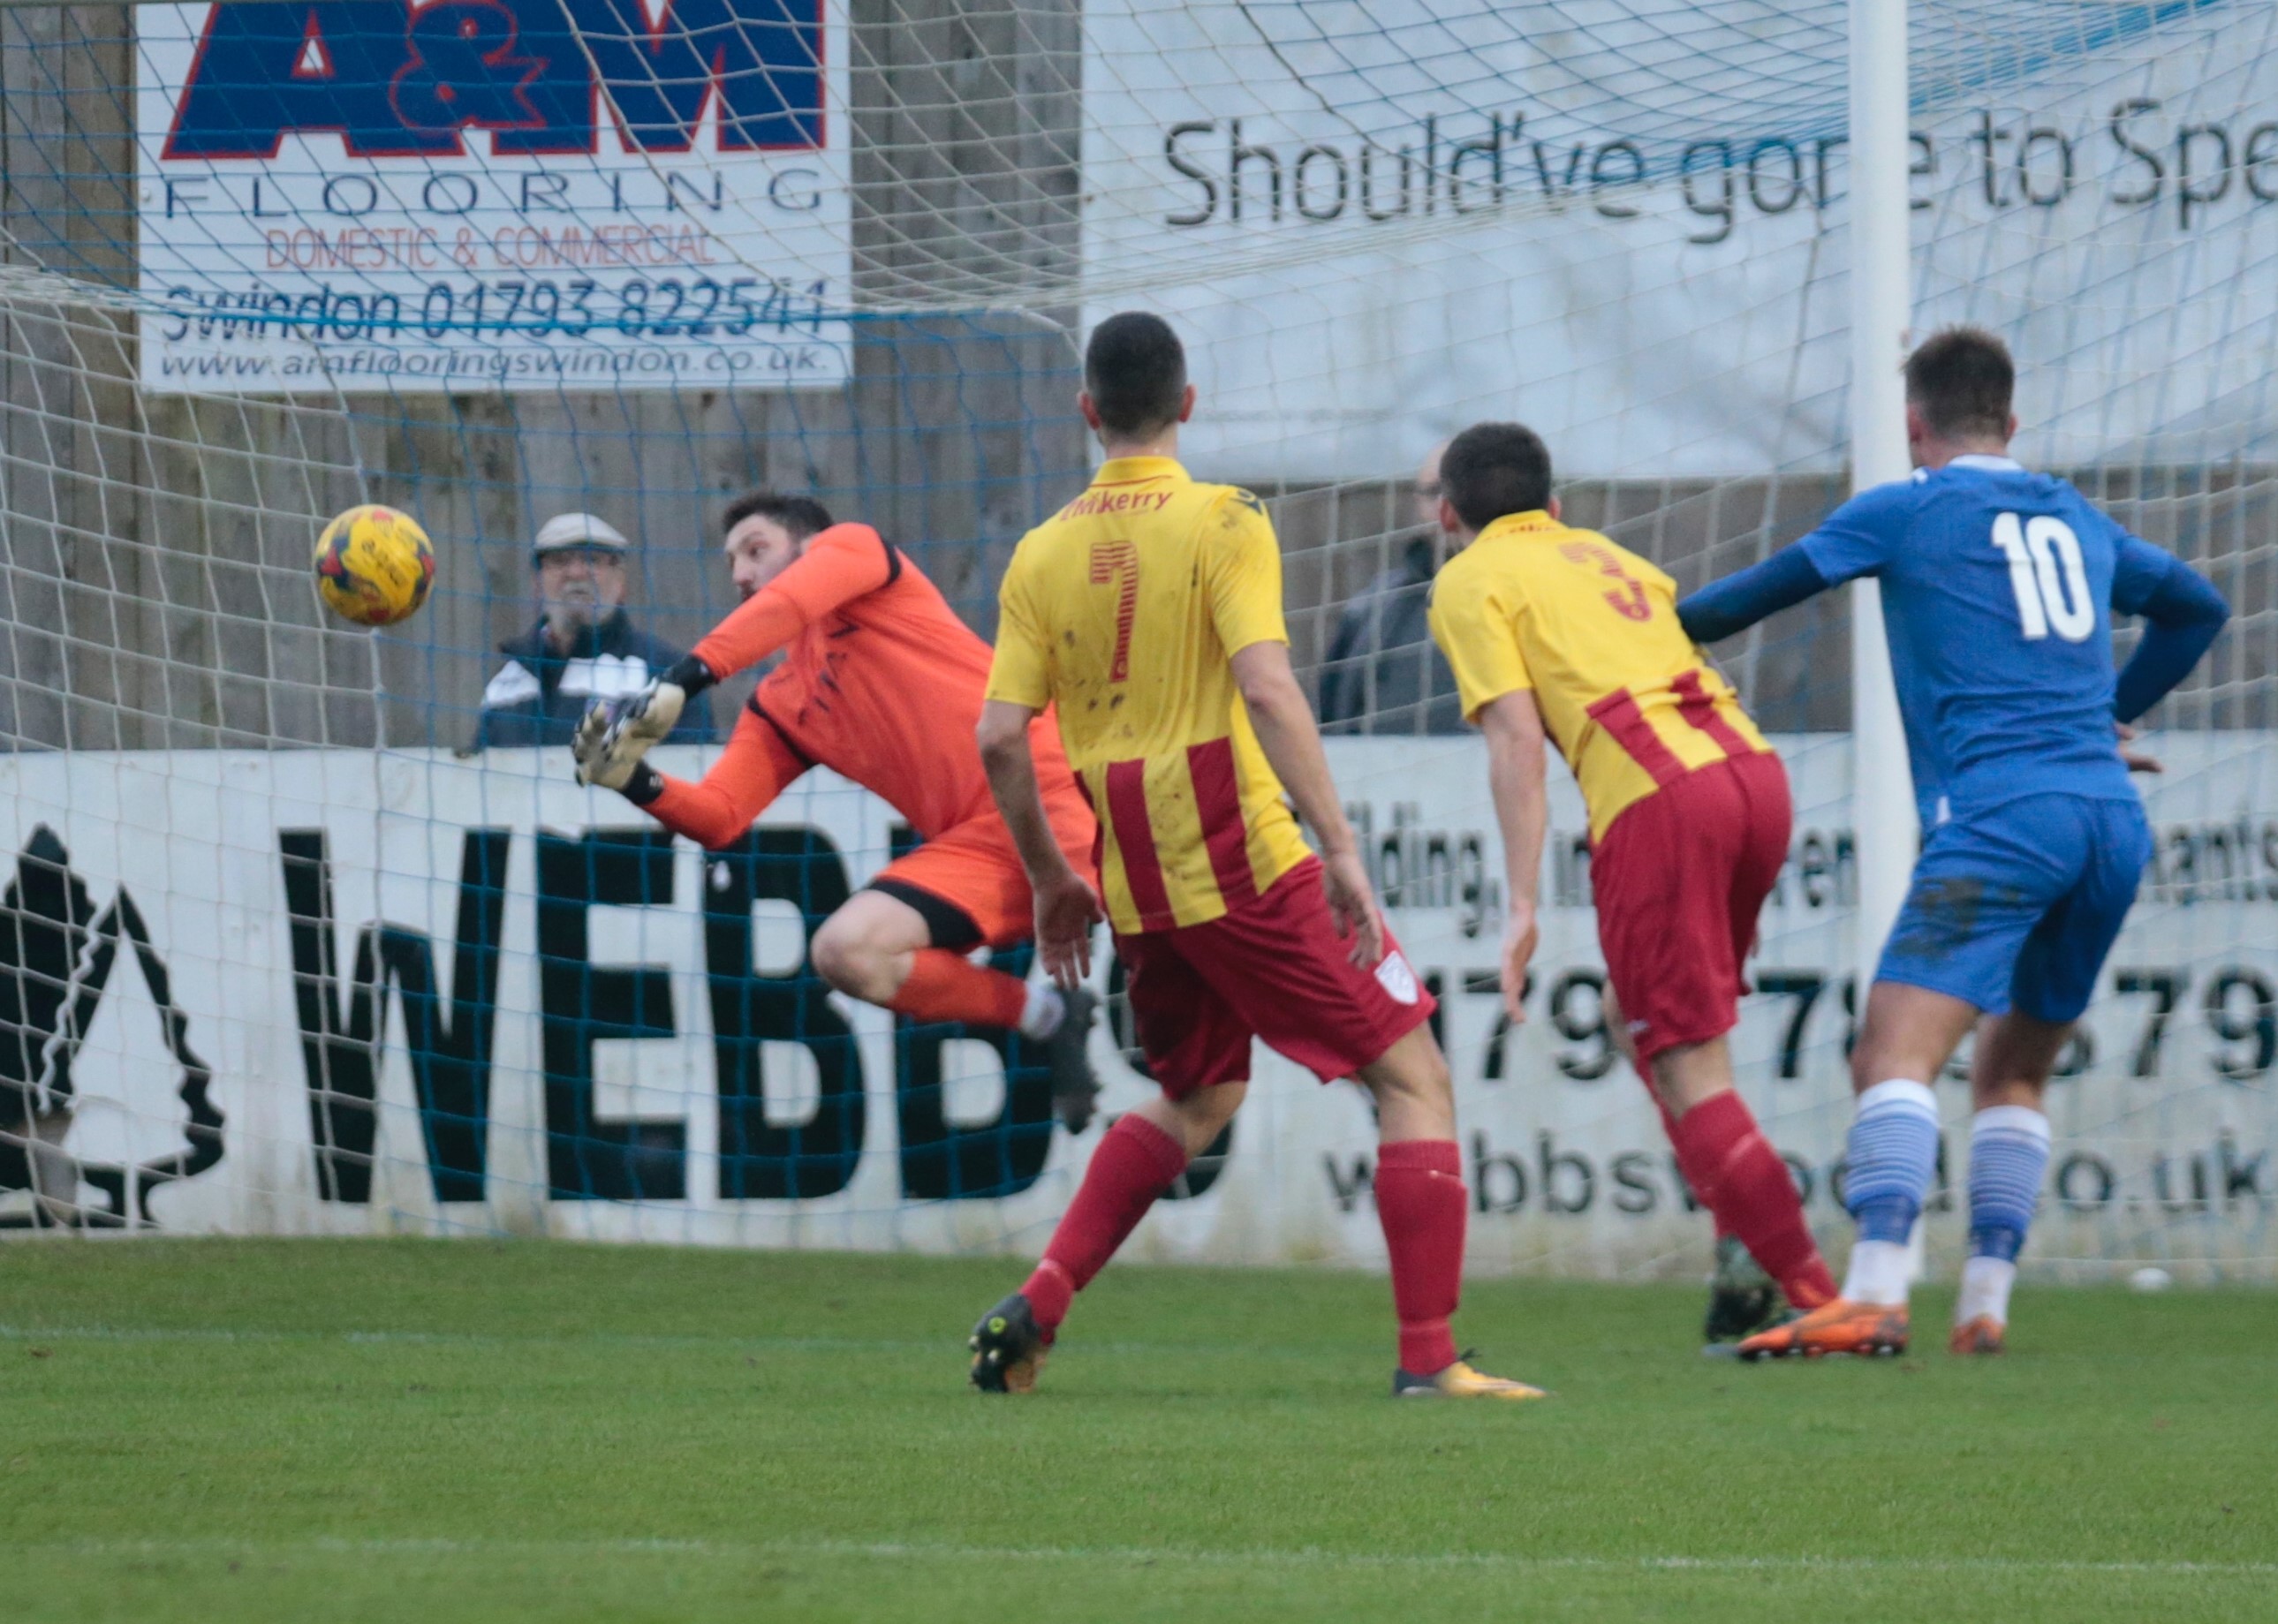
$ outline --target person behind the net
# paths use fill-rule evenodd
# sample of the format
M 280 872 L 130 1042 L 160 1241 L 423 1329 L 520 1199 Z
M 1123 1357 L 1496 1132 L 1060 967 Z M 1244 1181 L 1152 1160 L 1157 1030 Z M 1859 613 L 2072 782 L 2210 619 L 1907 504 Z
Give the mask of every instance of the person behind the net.
M 630 583 L 627 558 L 631 545 L 623 532 L 595 515 L 570 512 L 551 516 L 537 531 L 529 556 L 540 609 L 534 625 L 499 647 L 507 659 L 485 688 L 470 751 L 508 747 L 555 746 L 568 743 L 591 705 L 634 694 L 684 657 L 682 652 L 637 625 L 626 606 Z M 713 744 L 717 739 L 708 707 L 694 706 L 681 716 L 672 743 Z
M 1028 1282 L 984 1315 L 972 1335 L 971 1380 L 985 1391 L 1028 1391 L 1071 1305 L 1160 1195 L 1226 1127 L 1243 1098 L 1256 1036 L 1326 1080 L 1354 1076 L 1375 1099 L 1380 1142 L 1374 1188 L 1389 1255 L 1399 1336 L 1395 1393 L 1533 1399 L 1540 1390 L 1480 1374 L 1458 1357 L 1449 1325 L 1459 1295 L 1468 1196 L 1461 1178 L 1449 1072 L 1427 1022 L 1434 1003 L 1386 930 L 1286 647 L 1279 545 L 1261 504 L 1245 491 L 1193 481 L 1177 461 L 1179 431 L 1196 403 L 1179 339 L 1158 316 L 1127 312 L 1103 322 L 1089 340 L 1079 408 L 1107 454 L 1090 486 L 1020 543 L 1001 584 L 998 643 L 978 735 L 982 759 L 1035 889 L 1038 955 L 1064 987 L 1089 973 L 1091 933 L 1105 902 L 1141 1043 L 1162 1093 L 1115 1120 Z M 1056 704 L 1070 758 L 1101 820 L 1100 890 L 1051 836 L 1030 744 L 1034 717 Z M 1321 844 L 1314 858 L 1284 799 L 1284 789 Z
M 741 836 L 766 807 L 812 766 L 826 766 L 888 801 L 922 842 L 890 864 L 818 927 L 809 950 L 817 972 L 837 991 L 917 1019 L 1007 1028 L 1043 1045 L 1060 1119 L 1074 1133 L 1088 1125 L 1098 1086 L 1084 1050 L 1097 998 L 975 964 L 967 955 L 1027 941 L 1033 914 L 1028 880 L 991 798 L 973 738 L 991 656 L 914 562 L 865 523 L 837 523 L 818 501 L 761 490 L 731 502 L 723 517 L 725 558 L 742 602 L 684 660 L 628 703 L 589 710 L 574 745 L 581 781 L 617 789 L 671 830 L 716 849 Z M 694 783 L 661 774 L 642 759 L 697 693 L 780 651 L 784 658 L 758 683 L 718 761 Z M 1034 729 L 1051 838 L 1071 867 L 1088 873 L 1096 830 L 1048 717 Z
M 1908 1338 L 1908 1239 L 1934 1174 L 1939 1132 L 1932 1081 L 1972 1029 L 1969 1245 L 1949 1348 L 1959 1353 L 1998 1353 L 2004 1345 L 2015 1262 L 2034 1216 L 2051 1147 L 2044 1091 L 2131 903 L 2153 843 L 2129 766 L 2151 767 L 2114 739 L 2190 671 L 2228 617 L 2222 596 L 2179 560 L 2121 529 L 2064 480 L 2030 471 L 2012 459 L 2014 362 L 1998 337 L 1963 326 L 1935 333 L 1906 361 L 1906 421 L 1915 476 L 1858 494 L 1794 545 L 1684 600 L 1678 613 L 1693 636 L 1712 643 L 1843 581 L 1877 576 L 1925 839 L 1906 899 L 1882 955 L 1851 1061 L 1856 1098 L 1844 1196 L 1858 1234 L 1840 1299 L 1740 1345 L 1745 1357 L 1903 1350 Z M 2145 635 L 2115 682 L 2111 638 L 2114 613 L 2144 615 Z
M 1488 782 L 1506 852 L 1509 900 L 1499 975 L 1508 1016 L 1521 1022 L 1527 965 L 1538 943 L 1538 891 L 1548 821 L 1546 741 L 1571 766 L 1588 810 L 1597 926 L 1609 981 L 1608 1020 L 1654 1094 L 1686 1182 L 1800 1309 L 1816 1308 L 1835 1297 L 1835 1285 L 1806 1224 L 1791 1175 L 1736 1089 L 1728 1042 L 1761 911 L 1785 858 L 1793 814 L 1783 766 L 1725 682 L 1678 625 L 1673 582 L 1656 568 L 1601 535 L 1563 524 L 1548 450 L 1536 433 L 1515 423 L 1482 423 L 1458 435 L 1441 457 L 1439 521 L 1462 547 L 1435 581 L 1430 624 L 1456 675 L 1464 711 L 1486 736 Z

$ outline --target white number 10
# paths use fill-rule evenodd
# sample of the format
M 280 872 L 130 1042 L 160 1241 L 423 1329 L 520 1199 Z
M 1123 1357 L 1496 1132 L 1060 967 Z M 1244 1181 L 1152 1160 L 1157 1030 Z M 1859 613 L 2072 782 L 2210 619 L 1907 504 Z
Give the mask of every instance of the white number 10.
M 2003 513 L 1995 519 L 1991 541 L 2007 557 L 2025 639 L 2043 640 L 2052 629 L 2064 641 L 2078 643 L 2088 637 L 2096 628 L 2096 606 L 2091 597 L 2081 547 L 2073 529 L 2058 518 L 2040 515 L 2022 522 L 2018 514 Z

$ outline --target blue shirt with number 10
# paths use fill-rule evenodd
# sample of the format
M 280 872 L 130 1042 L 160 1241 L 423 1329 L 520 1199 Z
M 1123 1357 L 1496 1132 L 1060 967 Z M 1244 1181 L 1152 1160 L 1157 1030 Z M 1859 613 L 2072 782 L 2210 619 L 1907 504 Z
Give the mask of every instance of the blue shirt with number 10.
M 1859 494 L 1798 544 L 1828 586 L 1869 575 L 1879 579 L 1892 668 L 1924 824 L 2028 796 L 2060 792 L 2096 799 L 2136 799 L 2115 741 L 2112 612 L 2140 613 L 2177 563 L 2169 554 L 2124 530 L 2063 480 L 2029 471 L 2006 458 L 1971 456 Z

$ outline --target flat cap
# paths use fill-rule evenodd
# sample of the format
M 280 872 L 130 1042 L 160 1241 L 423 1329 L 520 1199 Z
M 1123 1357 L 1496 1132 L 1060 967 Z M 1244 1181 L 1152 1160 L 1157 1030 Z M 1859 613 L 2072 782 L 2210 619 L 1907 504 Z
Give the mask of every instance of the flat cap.
M 553 516 L 538 530 L 531 547 L 533 563 L 552 553 L 571 550 L 596 549 L 622 554 L 630 549 L 624 535 L 602 519 L 586 513 L 568 513 Z

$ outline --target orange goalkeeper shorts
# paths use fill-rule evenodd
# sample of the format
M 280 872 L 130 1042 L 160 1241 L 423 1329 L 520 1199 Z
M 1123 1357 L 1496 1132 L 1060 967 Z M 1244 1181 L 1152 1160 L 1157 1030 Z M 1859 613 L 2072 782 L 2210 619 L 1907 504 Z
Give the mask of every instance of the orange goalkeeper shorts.
M 992 810 L 943 831 L 883 868 L 869 886 L 910 904 L 929 920 L 935 946 L 962 951 L 984 944 L 995 949 L 1029 940 L 1034 933 L 1033 896 L 1022 865 L 1002 818 Z M 1046 808 L 1058 843 L 1077 872 L 1097 886 L 1093 851 L 1096 827 L 1089 810 L 1074 793 L 1046 797 Z

